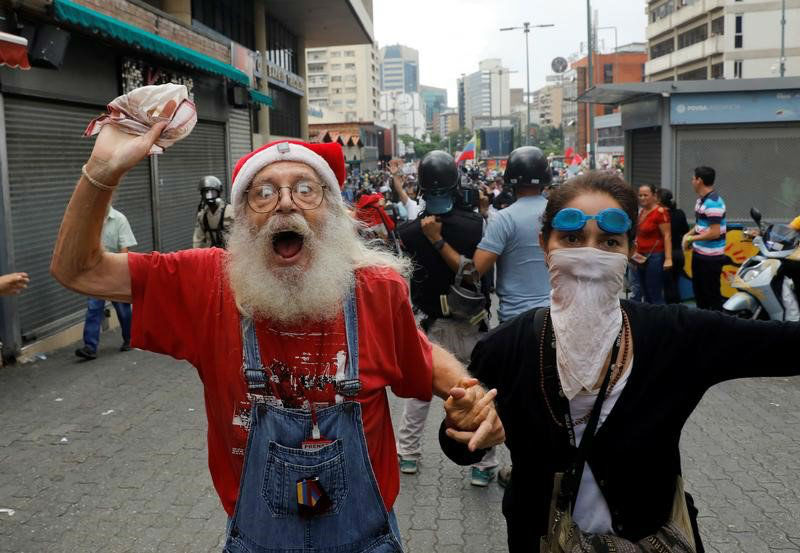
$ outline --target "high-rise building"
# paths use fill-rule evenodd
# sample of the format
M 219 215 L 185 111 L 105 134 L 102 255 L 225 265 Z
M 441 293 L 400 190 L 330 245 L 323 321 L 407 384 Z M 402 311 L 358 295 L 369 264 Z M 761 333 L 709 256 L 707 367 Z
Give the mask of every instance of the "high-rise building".
M 645 67 L 646 81 L 674 80 L 690 80 L 780 77 L 781 34 L 781 2 L 764 0 L 649 0 L 647 4 L 648 22 L 646 33 L 650 58 Z M 800 76 L 800 5 L 796 2 L 786 2 L 785 50 L 786 54 L 786 76 Z
M 458 113 L 459 129 L 464 129 L 466 126 L 466 111 L 465 88 L 465 82 L 463 74 L 461 78 L 457 79 Z
M 379 116 L 379 64 L 377 47 L 373 44 L 364 44 L 310 49 L 306 50 L 308 102 L 310 108 L 327 108 L 343 114 L 343 122 L 356 121 L 376 121 Z
M 615 53 L 594 54 L 593 63 L 591 85 L 638 82 L 642 82 L 644 75 L 644 67 L 647 60 L 646 45 L 638 43 L 620 46 Z M 589 130 L 588 119 L 590 111 L 589 104 L 581 104 L 576 106 L 577 114 L 577 133 L 575 150 L 585 157 L 589 144 Z M 576 70 L 576 96 L 564 95 L 568 98 L 575 98 L 587 90 L 588 62 L 588 57 L 584 57 L 572 63 L 572 68 Z M 619 108 L 594 104 L 593 116 L 599 116 L 611 114 Z
M 562 84 L 549 84 L 537 90 L 533 94 L 531 109 L 532 113 L 531 119 L 533 124 L 544 126 L 560 127 L 562 123 L 562 104 L 564 96 L 564 90 Z
M 453 108 L 446 108 L 436 115 L 434 126 L 434 132 L 439 134 L 441 138 L 445 138 L 452 133 L 458 131 L 459 127 L 459 122 L 458 111 Z
M 380 48 L 380 87 L 382 91 L 397 91 L 409 93 L 419 93 L 419 52 L 412 48 L 398 44 Z
M 564 146 L 565 150 L 571 148 L 578 151 L 578 104 L 576 100 L 578 93 L 578 85 L 577 83 L 578 73 L 576 69 L 572 68 L 562 74 L 562 85 L 563 89 L 562 104 L 562 129 L 564 140 Z
M 447 108 L 447 89 L 421 85 L 420 88 L 420 93 L 424 106 L 425 120 L 429 131 L 433 131 L 436 118 L 437 115 Z
M 501 59 L 493 58 L 479 62 L 479 71 L 463 77 L 464 95 L 464 122 L 466 127 L 474 129 L 487 127 L 512 126 L 510 88 L 509 87 L 509 69 L 502 66 Z

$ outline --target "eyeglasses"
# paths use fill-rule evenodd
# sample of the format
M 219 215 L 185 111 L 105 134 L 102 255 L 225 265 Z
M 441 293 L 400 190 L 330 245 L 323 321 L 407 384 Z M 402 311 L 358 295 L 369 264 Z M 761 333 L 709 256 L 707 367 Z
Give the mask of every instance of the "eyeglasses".
M 617 208 L 609 208 L 601 211 L 596 215 L 587 215 L 582 210 L 575 208 L 564 208 L 557 213 L 552 222 L 552 227 L 556 230 L 566 232 L 576 231 L 584 228 L 585 225 L 588 220 L 596 220 L 598 225 L 603 231 L 613 234 L 624 234 L 632 228 L 632 221 L 626 212 Z
M 291 186 L 277 186 L 270 183 L 251 185 L 247 191 L 247 200 L 250 208 L 259 213 L 269 213 L 276 209 L 280 201 L 281 189 L 288 187 L 291 199 L 296 206 L 303 210 L 313 210 L 320 206 L 324 197 L 324 192 L 327 186 L 313 181 L 300 181 Z

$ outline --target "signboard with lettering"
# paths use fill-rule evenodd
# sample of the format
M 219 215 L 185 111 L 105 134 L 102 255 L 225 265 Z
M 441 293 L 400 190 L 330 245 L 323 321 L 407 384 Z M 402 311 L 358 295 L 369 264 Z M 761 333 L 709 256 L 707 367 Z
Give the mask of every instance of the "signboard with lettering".
M 270 83 L 281 87 L 299 96 L 305 96 L 305 80 L 300 76 L 290 72 L 276 64 L 270 62 L 266 62 L 266 74 L 267 78 Z
M 800 121 L 800 90 L 787 90 L 785 91 L 764 91 L 725 93 L 688 94 L 672 95 L 671 100 L 671 125 L 779 122 L 789 122 Z

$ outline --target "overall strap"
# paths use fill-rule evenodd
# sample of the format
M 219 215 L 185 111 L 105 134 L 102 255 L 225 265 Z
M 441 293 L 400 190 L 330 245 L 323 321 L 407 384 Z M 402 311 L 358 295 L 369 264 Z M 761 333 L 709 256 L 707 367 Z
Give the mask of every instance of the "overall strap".
M 242 335 L 243 355 L 243 367 L 249 393 L 255 393 L 260 395 L 264 395 L 266 391 L 267 383 L 263 367 L 256 335 L 254 322 L 251 318 L 241 317 L 240 320 Z
M 355 281 L 344 300 L 344 316 L 348 356 L 345 372 L 344 379 L 336 382 L 336 386 L 337 392 L 343 396 L 353 398 L 360 392 L 361 386 L 359 378 L 358 324 L 357 307 L 355 288 Z

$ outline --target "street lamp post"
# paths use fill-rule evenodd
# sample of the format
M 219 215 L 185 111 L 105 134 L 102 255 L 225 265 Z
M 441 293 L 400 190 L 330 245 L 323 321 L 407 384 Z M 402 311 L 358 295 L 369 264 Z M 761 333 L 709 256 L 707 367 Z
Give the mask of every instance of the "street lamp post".
M 553 27 L 556 25 L 550 24 L 532 25 L 528 22 L 523 22 L 524 27 L 511 27 L 501 28 L 500 31 L 508 31 L 521 29 L 525 32 L 526 54 L 526 97 L 527 119 L 525 144 L 530 146 L 530 127 L 531 123 L 530 116 L 530 103 L 531 99 L 530 82 L 530 69 L 529 46 L 529 40 L 528 36 L 531 28 L 538 28 Z
M 593 82 L 593 35 L 591 19 L 591 0 L 587 0 L 587 51 L 588 55 L 587 60 L 587 69 L 586 88 L 587 92 L 592 86 Z M 594 107 L 592 103 L 587 103 L 588 126 L 589 134 L 588 138 L 589 142 L 589 165 L 590 169 L 595 169 L 594 134 Z
M 781 29 L 781 50 L 779 66 L 780 66 L 780 76 L 782 79 L 785 75 L 785 38 L 786 16 L 786 0 L 782 0 L 782 6 Z

